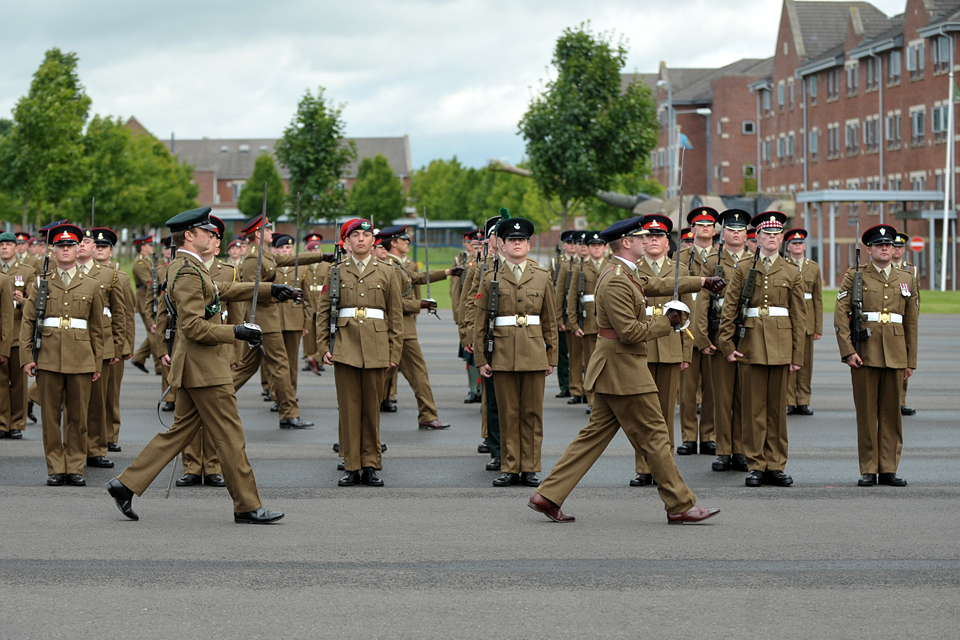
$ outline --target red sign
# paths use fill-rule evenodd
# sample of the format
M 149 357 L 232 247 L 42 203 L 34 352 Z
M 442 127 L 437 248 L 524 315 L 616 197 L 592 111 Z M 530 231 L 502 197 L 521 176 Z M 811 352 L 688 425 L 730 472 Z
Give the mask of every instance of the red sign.
M 909 244 L 910 249 L 914 252 L 922 252 L 925 247 L 925 242 L 923 238 L 918 236 L 915 236 L 910 239 Z

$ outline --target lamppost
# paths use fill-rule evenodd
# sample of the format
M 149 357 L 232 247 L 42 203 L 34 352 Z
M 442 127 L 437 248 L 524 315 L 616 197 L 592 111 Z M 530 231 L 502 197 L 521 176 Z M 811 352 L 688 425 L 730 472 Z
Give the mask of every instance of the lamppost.
M 668 198 L 672 198 L 676 196 L 677 192 L 677 177 L 676 173 L 677 163 L 677 158 L 675 142 L 675 116 L 672 101 L 672 84 L 667 80 L 657 80 L 657 87 L 666 87 L 667 93 L 667 119 L 668 141 L 667 139 L 668 164 L 670 168 L 670 174 L 668 182 Z

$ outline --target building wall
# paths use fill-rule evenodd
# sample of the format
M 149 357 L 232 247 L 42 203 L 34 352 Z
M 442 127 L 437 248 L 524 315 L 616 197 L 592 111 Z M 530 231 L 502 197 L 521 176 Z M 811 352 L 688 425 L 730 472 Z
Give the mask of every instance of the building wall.
M 748 84 L 758 78 L 754 76 L 726 76 L 714 80 L 711 84 L 713 96 L 713 111 L 709 133 L 711 141 L 711 168 L 710 193 L 717 195 L 737 195 L 756 188 L 746 189 L 754 183 L 745 183 L 745 166 L 752 167 L 755 175 L 757 140 L 756 130 L 757 120 L 755 95 L 749 91 Z M 744 133 L 744 123 L 752 123 L 754 133 Z

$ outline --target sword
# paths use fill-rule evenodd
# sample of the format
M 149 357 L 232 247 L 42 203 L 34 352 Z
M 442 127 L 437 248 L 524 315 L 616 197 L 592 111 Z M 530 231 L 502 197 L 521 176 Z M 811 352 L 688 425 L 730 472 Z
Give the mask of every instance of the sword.
M 432 297 L 430 291 L 430 274 L 427 232 L 427 220 L 426 209 L 424 206 L 423 210 L 424 232 L 424 242 L 425 264 L 426 275 L 427 299 L 428 302 L 433 302 L 434 306 L 428 309 L 428 314 L 434 314 L 439 320 L 439 316 L 436 307 L 436 302 Z
M 255 279 L 255 288 L 253 294 L 251 305 L 250 320 L 249 324 L 254 325 L 258 299 L 259 288 L 261 281 L 261 274 L 264 244 L 264 238 L 267 225 L 266 209 L 267 205 L 267 182 L 265 182 L 262 209 L 259 246 Z M 265 351 L 262 342 L 259 346 L 261 353 L 265 355 Z M 255 348 L 253 344 L 250 344 L 250 349 Z
M 95 196 L 92 196 L 91 203 L 91 229 L 95 227 Z

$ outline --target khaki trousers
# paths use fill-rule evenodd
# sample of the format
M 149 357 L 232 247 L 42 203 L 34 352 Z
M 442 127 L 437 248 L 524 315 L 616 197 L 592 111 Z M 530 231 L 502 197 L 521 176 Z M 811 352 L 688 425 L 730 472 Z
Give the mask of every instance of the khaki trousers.
M 680 363 L 648 363 L 648 367 L 653 377 L 658 389 L 657 395 L 661 414 L 664 420 L 671 454 L 672 455 L 675 449 L 674 421 L 677 387 L 680 375 Z M 642 451 L 636 451 L 635 459 L 636 473 L 651 474 L 650 467 L 644 458 Z
M 182 457 L 185 474 L 189 474 L 209 476 L 221 473 L 221 466 L 217 455 L 215 443 L 209 429 L 201 428 L 196 435 L 185 447 L 182 452 Z
M 575 336 L 573 331 L 568 330 L 566 333 L 569 352 L 570 372 L 570 377 L 569 390 L 572 397 L 579 396 L 584 396 L 583 379 L 583 369 L 584 365 L 583 358 L 582 339 Z
M 811 398 L 811 389 L 814 343 L 812 334 L 805 336 L 805 346 L 803 366 L 799 372 L 788 373 L 786 405 L 790 406 L 805 405 L 809 405 Z
M 904 373 L 904 369 L 896 369 L 862 366 L 858 369 L 851 368 L 854 401 L 857 414 L 858 454 L 861 474 L 893 473 L 897 471 L 901 455 L 903 439 L 900 393 Z
M 397 370 L 401 373 L 410 385 L 415 395 L 418 406 L 418 423 L 425 423 L 438 419 L 438 414 L 428 375 L 426 364 L 419 342 L 417 338 L 409 338 L 404 340 L 399 365 L 393 373 L 392 398 L 395 399 L 396 393 Z
M 316 319 L 316 313 L 314 312 L 309 319 L 307 323 L 308 333 L 304 336 L 302 336 L 303 346 L 303 353 L 308 356 L 316 354 L 317 348 Z
M 87 454 L 87 427 L 88 407 L 91 395 L 92 373 L 66 374 L 40 369 L 37 374 L 37 380 L 45 456 L 48 475 L 65 473 L 83 475 Z
M 177 389 L 174 422 L 170 429 L 156 434 L 135 460 L 119 477 L 120 482 L 140 496 L 166 466 L 196 437 L 202 426 L 209 429 L 222 463 L 223 476 L 234 505 L 234 512 L 244 512 L 256 510 L 262 506 L 254 474 L 245 451 L 245 435 L 237 408 L 235 392 L 231 384 L 208 387 Z
M 696 505 L 696 498 L 680 476 L 671 452 L 665 424 L 659 412 L 659 402 L 656 394 L 651 393 L 631 396 L 620 396 L 596 393 L 589 423 L 566 449 L 550 473 L 537 490 L 538 494 L 561 506 L 569 494 L 601 455 L 621 427 L 633 446 L 650 464 L 651 473 L 656 481 L 659 494 L 668 513 L 681 513 Z
M 340 454 L 344 459 L 346 471 L 357 471 L 363 468 L 382 469 L 380 433 L 380 404 L 383 397 L 383 380 L 389 370 L 385 368 L 357 368 L 338 362 L 334 367 L 334 372 L 339 412 Z
M 27 398 L 29 402 L 33 402 L 34 404 L 39 405 L 40 401 L 39 388 L 36 382 L 29 386 L 27 393 Z
M 266 378 L 270 383 L 270 389 L 274 400 L 279 403 L 279 420 L 299 417 L 300 413 L 289 373 L 290 368 L 287 356 L 287 350 L 280 332 L 263 333 L 263 356 L 260 349 L 249 349 L 241 356 L 238 368 L 233 373 L 234 386 L 237 391 L 255 374 L 263 363 Z
M 728 362 L 719 350 L 709 357 L 710 359 L 709 370 L 711 371 L 714 409 L 714 422 L 718 455 L 744 454 L 743 448 L 741 404 L 741 377 L 737 362 Z
M 109 365 L 109 360 L 103 360 L 101 366 L 101 377 L 91 385 L 91 394 L 89 402 L 87 425 L 87 457 L 105 456 L 107 452 L 108 433 L 107 417 L 108 413 L 106 405 L 107 388 L 112 384 L 112 372 L 115 366 Z
M 290 379 L 295 395 L 297 389 L 299 368 L 298 363 L 299 359 L 300 345 L 302 334 L 300 329 L 295 331 L 283 331 L 282 333 L 290 375 Z
M 22 370 L 19 347 L 11 347 L 10 355 L 6 363 L 0 364 L 0 431 L 16 430 L 23 431 L 25 427 L 26 383 L 26 375 Z
M 785 398 L 788 369 L 788 365 L 741 364 L 739 366 L 742 385 L 741 406 L 743 418 L 743 446 L 749 470 L 771 471 L 784 469 L 788 455 L 788 445 Z
M 907 391 L 908 385 L 908 380 L 904 379 L 902 382 L 900 396 L 900 406 L 906 406 L 906 402 L 905 399 Z
M 112 367 L 111 378 L 111 383 L 107 390 L 107 397 L 106 401 L 107 411 L 107 428 L 108 434 L 107 441 L 114 443 L 119 442 L 119 432 L 121 423 L 120 406 L 120 392 L 125 370 L 125 360 L 121 359 L 117 364 Z
M 545 382 L 545 371 L 494 371 L 493 380 L 497 402 L 500 432 L 501 450 L 501 471 L 505 473 L 537 472 L 541 471 L 541 451 L 543 435 L 543 424 L 542 417 Z
M 581 343 L 581 356 L 582 370 L 585 371 L 596 348 L 598 334 L 586 334 L 580 339 Z M 588 404 L 592 405 L 593 392 L 589 390 L 585 390 Z M 581 373 L 581 388 L 583 375 Z
M 694 347 L 689 368 L 679 374 L 681 388 L 680 401 L 681 442 L 716 442 L 715 425 L 715 416 L 712 374 L 710 368 L 713 357 L 704 355 Z M 700 397 L 701 411 L 697 416 L 697 397 Z

